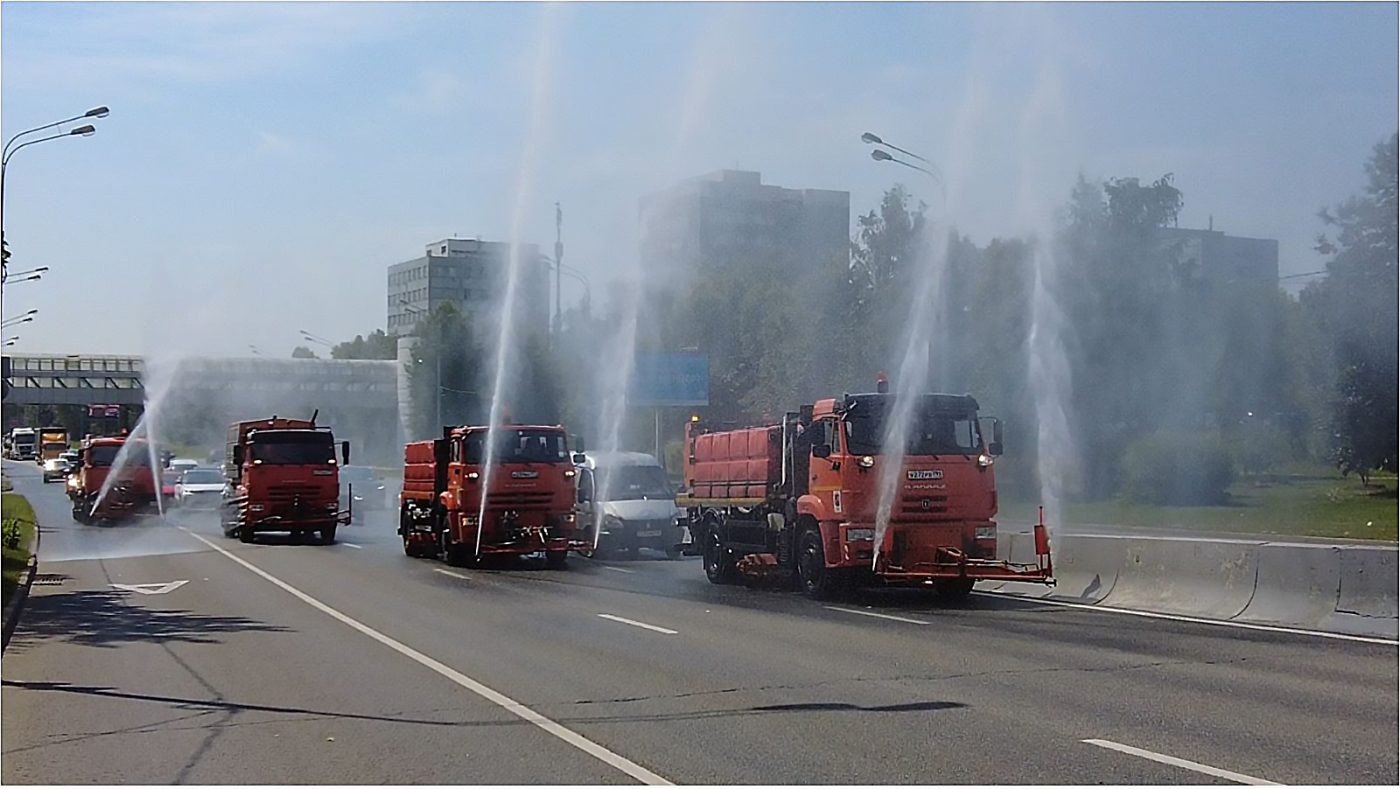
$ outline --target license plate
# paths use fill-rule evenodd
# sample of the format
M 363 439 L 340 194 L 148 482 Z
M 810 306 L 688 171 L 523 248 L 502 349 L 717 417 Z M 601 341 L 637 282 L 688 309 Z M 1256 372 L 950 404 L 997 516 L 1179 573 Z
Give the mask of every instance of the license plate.
M 660 536 L 662 532 L 659 530 L 647 530 L 635 532 L 637 537 L 653 537 Z

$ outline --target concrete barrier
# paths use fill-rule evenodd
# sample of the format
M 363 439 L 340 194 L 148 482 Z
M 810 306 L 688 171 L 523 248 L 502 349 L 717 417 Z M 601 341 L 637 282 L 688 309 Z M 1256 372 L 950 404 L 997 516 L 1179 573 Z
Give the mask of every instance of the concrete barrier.
M 1214 619 L 1266 623 L 1343 633 L 1395 638 L 1400 630 L 1400 552 L 1388 546 L 1335 545 L 1266 540 L 1088 535 L 1051 536 L 1057 587 L 1008 582 L 980 584 L 979 589 L 1041 599 L 1069 601 Z M 1031 534 L 1003 534 L 999 547 L 1000 558 L 1020 562 L 1035 561 Z
M 1335 610 L 1340 582 L 1338 548 L 1323 546 L 1263 545 L 1259 546 L 1258 572 L 1253 596 L 1249 604 L 1236 618 L 1245 621 L 1282 624 L 1320 629 Z
M 1227 620 L 1241 613 L 1252 600 L 1257 572 L 1257 553 L 1254 546 L 1248 544 L 1192 541 L 1151 541 L 1133 538 L 1120 540 L 1095 540 L 1095 542 L 1118 542 L 1117 550 L 1103 551 L 1111 568 L 1114 556 L 1118 557 L 1118 579 L 1110 594 L 1100 601 L 1104 605 L 1127 608 L 1137 608 Z

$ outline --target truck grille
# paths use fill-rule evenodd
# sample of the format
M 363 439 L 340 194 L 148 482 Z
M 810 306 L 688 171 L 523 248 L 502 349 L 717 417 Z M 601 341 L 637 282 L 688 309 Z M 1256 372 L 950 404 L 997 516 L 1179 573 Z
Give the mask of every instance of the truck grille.
M 901 497 L 898 519 L 905 521 L 935 521 L 945 519 L 948 508 L 946 495 L 905 495 Z
M 505 510 L 548 510 L 551 506 L 553 493 L 546 491 L 538 492 L 507 492 L 490 495 L 487 500 L 487 506 L 490 511 Z

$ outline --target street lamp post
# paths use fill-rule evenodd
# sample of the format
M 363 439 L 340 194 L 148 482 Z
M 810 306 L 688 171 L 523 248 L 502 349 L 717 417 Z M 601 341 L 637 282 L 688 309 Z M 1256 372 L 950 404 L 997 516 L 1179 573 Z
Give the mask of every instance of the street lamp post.
M 313 334 L 303 329 L 299 331 L 303 339 L 307 341 L 321 345 L 333 350 L 335 345 L 329 341 L 323 338 Z
M 7 328 L 20 323 L 25 323 L 33 321 L 39 310 L 34 308 L 19 316 L 0 321 L 0 328 Z
M 441 363 L 443 340 L 442 326 L 438 324 L 436 331 L 438 346 L 435 350 L 435 371 L 434 394 L 436 421 L 436 429 L 440 431 L 442 424 L 441 393 L 442 395 Z M 400 305 L 404 307 L 407 312 L 419 314 L 425 316 L 429 316 L 429 311 L 414 306 L 405 299 L 400 298 Z
M 878 136 L 867 131 L 861 136 L 862 141 L 867 143 L 886 147 L 904 154 L 927 164 L 932 170 L 895 157 L 886 151 L 876 148 L 871 151 L 871 158 L 878 162 L 885 161 L 896 163 L 923 173 L 931 177 L 938 184 L 945 212 L 947 208 L 946 184 L 941 172 L 937 172 L 937 167 L 928 159 L 917 154 L 884 141 Z
M 560 274 L 565 274 L 582 284 L 585 290 L 584 304 L 591 304 L 591 281 L 585 273 L 566 264 L 562 264 L 546 255 L 541 255 L 548 265 L 556 271 L 556 282 L 560 282 L 558 278 Z M 557 329 L 562 329 L 562 323 L 561 312 L 556 312 Z M 558 293 L 558 285 L 556 285 L 556 293 Z
M 88 118 L 104 118 L 110 113 L 109 108 L 104 105 L 93 108 L 82 114 L 22 131 L 11 137 L 0 151 L 0 241 L 4 240 L 4 206 L 5 174 L 11 157 L 21 149 L 28 146 L 64 137 L 79 136 L 91 136 L 97 130 L 90 124 L 83 125 L 65 133 L 54 134 L 16 144 L 21 138 L 34 133 L 58 127 L 70 122 Z M 0 289 L 4 288 L 4 270 L 8 262 L 3 260 L 0 264 Z

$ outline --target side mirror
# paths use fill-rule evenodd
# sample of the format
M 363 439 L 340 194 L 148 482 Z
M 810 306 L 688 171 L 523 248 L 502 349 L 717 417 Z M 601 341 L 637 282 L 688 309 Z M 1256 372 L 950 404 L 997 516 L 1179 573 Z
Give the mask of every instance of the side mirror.
M 350 442 L 347 440 L 341 442 L 342 465 L 350 465 Z
M 1003 446 L 1001 442 L 993 441 L 988 446 L 988 451 L 991 456 L 1001 456 L 1003 453 Z
M 994 456 L 1000 456 L 1003 452 L 1003 436 L 1002 423 L 998 420 L 993 420 L 993 439 L 988 448 L 990 454 Z
M 586 457 L 582 451 L 577 451 L 572 454 L 572 463 L 580 465 L 586 462 Z
M 825 459 L 830 457 L 832 453 L 832 448 L 830 444 L 817 444 L 812 446 L 812 455 L 818 458 Z
M 232 458 L 234 466 L 242 466 L 244 459 L 244 447 L 241 445 L 235 445 L 233 448 L 233 454 Z

